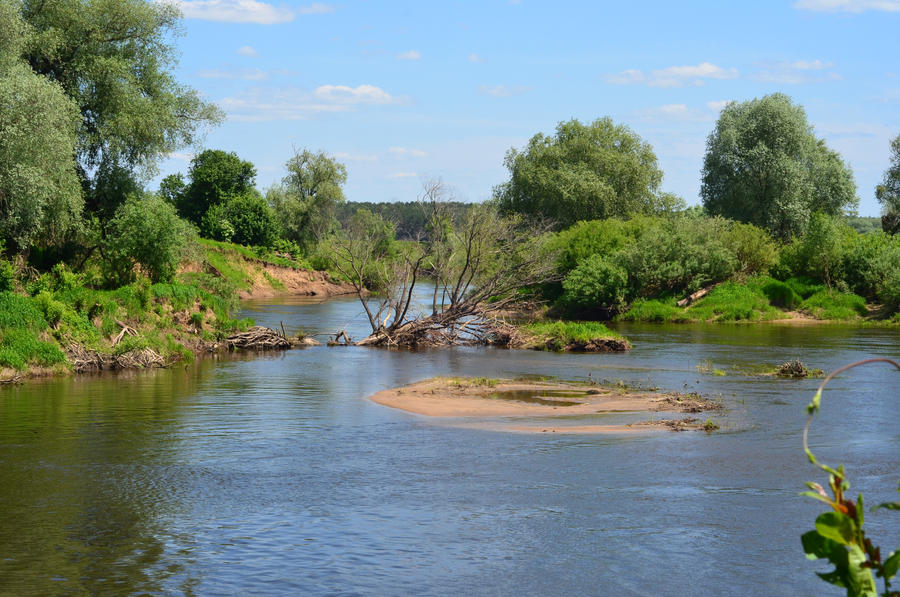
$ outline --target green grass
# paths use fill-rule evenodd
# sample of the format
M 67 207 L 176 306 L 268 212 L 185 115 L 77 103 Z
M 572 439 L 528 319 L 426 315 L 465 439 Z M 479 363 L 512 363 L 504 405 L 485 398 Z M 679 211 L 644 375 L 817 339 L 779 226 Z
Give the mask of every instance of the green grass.
M 684 317 L 684 310 L 675 304 L 675 299 L 664 301 L 653 299 L 637 299 L 628 311 L 618 316 L 616 320 L 623 321 L 630 321 L 653 322 L 658 323 L 683 321 Z
M 554 322 L 535 322 L 527 324 L 523 327 L 525 331 L 537 337 L 545 339 L 548 343 L 561 347 L 576 343 L 586 343 L 598 339 L 611 339 L 624 340 L 623 336 L 611 330 L 601 323 L 595 322 L 561 321 Z
M 707 295 L 688 308 L 685 313 L 688 318 L 698 321 L 730 322 L 735 321 L 757 321 L 775 319 L 781 316 L 781 312 L 770 304 L 760 285 L 759 280 L 751 280 L 744 284 L 740 284 L 733 282 L 726 282 L 718 286 Z
M 807 312 L 817 319 L 834 320 L 852 320 L 867 314 L 865 299 L 859 295 L 823 289 L 812 295 L 801 303 L 800 309 Z

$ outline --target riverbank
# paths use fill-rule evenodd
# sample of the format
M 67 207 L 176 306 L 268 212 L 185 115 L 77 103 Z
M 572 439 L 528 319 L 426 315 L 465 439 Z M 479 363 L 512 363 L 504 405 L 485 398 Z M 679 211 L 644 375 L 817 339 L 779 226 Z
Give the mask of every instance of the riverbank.
M 256 257 L 244 247 L 202 240 L 196 258 L 183 264 L 174 282 L 152 284 L 144 277 L 114 290 L 96 289 L 87 274 L 71 272 L 61 264 L 49 272 L 21 280 L 16 290 L 0 292 L 0 383 L 16 382 L 29 378 L 104 370 L 165 367 L 203 355 L 231 350 L 291 346 L 303 343 L 282 331 L 283 341 L 277 341 L 257 331 L 255 335 L 264 340 L 258 347 L 245 339 L 254 322 L 231 317 L 242 299 L 292 295 L 332 297 L 352 292 L 352 286 L 325 273 L 305 268 L 279 256 L 270 261 Z
M 489 423 L 489 428 L 532 433 L 552 432 L 565 433 L 625 433 L 650 430 L 712 430 L 714 423 L 701 423 L 694 417 L 675 419 L 653 419 L 637 423 L 616 425 L 574 425 L 561 423 L 521 424 L 521 418 L 557 419 L 637 412 L 654 413 L 698 413 L 722 409 L 721 405 L 695 394 L 649 392 L 554 381 L 537 381 L 479 378 L 437 377 L 377 393 L 368 398 L 375 403 L 428 417 L 468 419 L 478 424 L 484 424 L 488 418 L 509 418 L 505 423 Z

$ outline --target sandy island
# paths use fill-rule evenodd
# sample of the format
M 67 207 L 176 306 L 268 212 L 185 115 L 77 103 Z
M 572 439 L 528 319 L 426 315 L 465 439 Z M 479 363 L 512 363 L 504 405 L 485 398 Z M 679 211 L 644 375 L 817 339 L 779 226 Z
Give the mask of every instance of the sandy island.
M 545 421 L 535 424 L 522 424 L 521 417 L 543 418 L 585 416 L 630 412 L 660 412 L 695 413 L 721 409 L 721 405 L 694 394 L 642 392 L 565 382 L 498 380 L 479 378 L 433 378 L 409 385 L 376 393 L 370 399 L 379 404 L 426 416 L 483 419 L 495 417 L 516 417 L 507 424 L 489 425 L 490 428 L 521 432 L 584 433 L 617 433 L 667 429 L 675 431 L 705 429 L 705 425 L 694 418 L 652 420 L 620 425 L 585 425 L 549 424 Z

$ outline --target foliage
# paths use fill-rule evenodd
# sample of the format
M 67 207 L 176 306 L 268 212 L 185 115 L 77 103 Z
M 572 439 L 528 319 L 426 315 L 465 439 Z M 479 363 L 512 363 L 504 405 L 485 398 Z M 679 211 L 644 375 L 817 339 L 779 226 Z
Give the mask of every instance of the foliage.
M 47 329 L 48 325 L 37 301 L 33 299 L 3 290 L 0 294 L 0 366 L 23 370 L 29 364 L 48 366 L 63 362 L 65 357 L 59 349 L 51 343 L 40 339 L 41 332 Z
M 30 34 L 22 55 L 34 71 L 59 85 L 78 107 L 82 116 L 78 134 L 77 155 L 82 174 L 86 176 L 102 164 L 118 166 L 130 170 L 151 168 L 159 156 L 194 142 L 203 125 L 217 121 L 221 116 L 217 109 L 201 100 L 197 92 L 178 83 L 171 74 L 176 62 L 176 51 L 169 41 L 178 30 L 180 12 L 175 4 L 138 0 L 24 0 L 21 4 L 21 14 L 30 27 Z
M 580 220 L 602 219 L 615 216 L 622 217 L 638 213 L 649 214 L 671 207 L 673 202 L 670 195 L 661 199 L 658 190 L 663 176 L 652 148 L 627 126 L 617 125 L 609 118 L 600 118 L 589 124 L 574 120 L 558 123 L 554 136 L 534 135 L 524 150 L 509 149 L 504 162 L 510 174 L 509 181 L 495 188 L 494 194 L 501 211 L 552 220 L 561 230 Z
M 810 296 L 800 304 L 800 309 L 809 313 L 817 319 L 840 320 L 854 319 L 867 314 L 866 304 L 863 298 L 856 294 L 826 289 L 823 289 Z
M 223 238 L 212 237 L 217 240 L 228 241 L 244 245 L 271 248 L 277 240 L 280 228 L 273 212 L 264 198 L 254 190 L 247 193 L 233 197 L 221 206 L 215 206 L 204 216 L 203 225 L 212 228 L 213 221 L 219 228 L 219 232 Z M 223 237 L 232 232 L 228 238 Z
M 823 140 L 817 139 L 802 107 L 793 104 L 787 95 L 778 93 L 741 103 L 732 102 L 722 110 L 715 128 L 708 138 L 702 176 L 701 194 L 704 207 L 712 214 L 752 223 L 764 228 L 780 239 L 786 240 L 805 231 L 812 213 L 818 212 L 836 216 L 858 204 L 852 173 L 837 153 L 827 148 Z
M 794 291 L 792 287 L 784 282 L 772 279 L 764 284 L 762 287 L 763 292 L 771 304 L 780 308 L 787 309 L 793 309 L 801 303 L 802 299 L 800 295 Z
M 571 308 L 584 310 L 595 309 L 602 309 L 614 312 L 624 306 L 628 279 L 627 272 L 622 268 L 610 262 L 605 258 L 599 255 L 593 255 L 583 260 L 562 282 L 564 292 L 561 301 Z
M 664 301 L 653 299 L 637 299 L 632 304 L 628 310 L 624 313 L 619 315 L 616 319 L 622 321 L 638 321 L 659 323 L 668 322 L 676 322 L 685 320 L 683 308 L 677 307 L 673 298 L 669 301 Z
M 842 367 L 828 375 L 822 382 L 807 409 L 808 419 L 803 432 L 803 449 L 810 463 L 828 474 L 830 495 L 819 483 L 807 482 L 806 486 L 811 490 L 801 494 L 827 504 L 831 510 L 818 516 L 815 522 L 815 529 L 804 534 L 801 538 L 803 549 L 809 560 L 826 559 L 835 567 L 831 572 L 816 574 L 826 582 L 845 589 L 848 597 L 878 597 L 875 577 L 883 579 L 884 587 L 883 597 L 893 597 L 898 593 L 891 590 L 891 581 L 896 575 L 900 566 L 900 550 L 896 550 L 882 558 L 881 550 L 868 539 L 864 527 L 864 506 L 862 493 L 855 501 L 846 496 L 849 486 L 843 464 L 836 468 L 820 463 L 809 447 L 808 434 L 814 415 L 820 411 L 822 393 L 828 382 L 839 373 L 860 365 L 883 361 L 900 370 L 900 364 L 888 359 L 879 358 L 861 361 Z M 900 501 L 881 504 L 872 509 L 900 510 Z
M 35 74 L 26 65 L 16 62 L 0 69 L 0 238 L 12 251 L 22 251 L 34 244 L 44 245 L 59 241 L 80 226 L 82 203 L 81 190 L 73 159 L 78 121 L 77 107 L 65 95 L 57 83 Z M 7 14 L 11 5 L 5 1 L 0 4 L 0 20 L 17 17 Z
M 724 322 L 733 321 L 756 321 L 775 318 L 779 316 L 779 312 L 769 304 L 769 300 L 762 290 L 759 279 L 751 279 L 745 285 L 729 281 L 718 286 L 707 295 L 689 307 L 685 313 L 685 317 L 692 320 Z
M 179 175 L 172 175 L 163 180 L 160 189 L 162 196 L 171 198 L 181 216 L 199 226 L 204 233 L 204 217 L 210 209 L 216 206 L 222 206 L 234 198 L 246 195 L 252 191 L 256 175 L 256 170 L 252 163 L 240 159 L 236 153 L 219 150 L 207 149 L 193 158 L 188 174 L 189 182 L 185 185 Z M 217 240 L 231 240 L 222 237 Z
M 551 322 L 533 322 L 525 325 L 524 329 L 536 336 L 546 337 L 558 346 L 564 346 L 576 343 L 585 343 L 601 339 L 609 339 L 624 340 L 623 336 L 611 330 L 601 323 L 595 322 L 563 321 L 555 321 Z
M 344 226 L 357 210 L 363 208 L 381 216 L 384 220 L 393 223 L 397 240 L 429 240 L 429 218 L 421 200 L 404 202 L 360 202 L 346 201 L 335 204 L 335 215 L 340 225 Z M 475 204 L 453 200 L 452 195 L 450 198 L 442 197 L 440 203 L 445 207 L 451 221 L 456 222 L 463 221 L 467 213 Z
M 883 210 L 887 213 L 900 214 L 900 134 L 891 141 L 891 149 L 890 164 L 884 175 L 882 183 L 876 187 L 876 197 L 883 207 Z
M 345 166 L 322 152 L 315 153 L 305 149 L 297 152 L 286 162 L 287 173 L 280 186 L 274 186 L 267 191 L 266 199 L 272 206 L 283 229 L 284 238 L 296 242 L 308 251 L 334 228 L 336 207 L 344 201 L 343 186 L 348 178 Z
M 139 265 L 154 282 L 171 280 L 196 234 L 191 225 L 179 218 L 170 204 L 159 198 L 153 196 L 144 198 L 131 197 L 118 209 L 110 223 L 107 239 L 106 251 L 113 278 L 120 283 L 132 280 L 134 266 Z

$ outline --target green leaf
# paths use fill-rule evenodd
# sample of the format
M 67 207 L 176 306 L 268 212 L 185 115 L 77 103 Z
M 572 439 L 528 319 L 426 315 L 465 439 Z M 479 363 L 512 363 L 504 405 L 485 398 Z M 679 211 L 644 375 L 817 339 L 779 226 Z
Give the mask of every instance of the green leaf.
M 900 510 L 900 502 L 888 502 L 880 504 L 873 507 L 871 510 L 874 511 L 878 509 Z
M 864 566 L 867 560 L 867 556 L 860 547 L 854 544 L 849 546 L 848 561 L 848 570 L 849 574 L 848 579 L 848 594 L 860 597 L 878 597 L 877 590 L 874 577 L 870 568 Z
M 839 567 L 846 567 L 847 562 L 846 551 L 839 543 L 822 536 L 818 531 L 813 530 L 806 533 L 801 536 L 801 540 L 804 551 L 810 560 L 819 559 L 827 559 Z
M 824 497 L 818 493 L 813 491 L 809 491 L 805 492 L 802 492 L 798 495 L 809 497 L 830 505 L 832 503 L 828 498 Z
M 900 550 L 899 550 L 892 553 L 883 563 L 883 576 L 885 579 L 889 580 L 896 575 L 900 566 Z M 879 576 L 882 576 L 880 573 Z
M 850 545 L 856 533 L 856 524 L 849 516 L 835 512 L 825 512 L 817 518 L 815 523 L 816 529 L 822 536 L 845 545 Z

